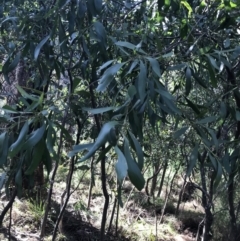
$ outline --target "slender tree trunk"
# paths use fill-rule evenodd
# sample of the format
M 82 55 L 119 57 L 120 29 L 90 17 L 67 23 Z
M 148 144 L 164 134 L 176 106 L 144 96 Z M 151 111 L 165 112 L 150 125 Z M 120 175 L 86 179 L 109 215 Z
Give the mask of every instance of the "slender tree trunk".
M 105 199 L 102 216 L 100 239 L 102 241 L 104 240 L 105 232 L 105 227 L 107 218 L 107 214 L 109 202 L 109 195 L 107 189 L 106 180 L 106 176 L 105 155 L 104 155 L 101 160 L 101 178 L 103 194 Z M 91 82 L 89 86 L 90 93 L 91 97 L 92 108 L 97 108 L 94 92 L 94 85 L 97 78 L 95 62 L 95 60 L 92 64 L 92 75 Z M 94 115 L 96 125 L 97 127 L 98 133 L 100 133 L 101 129 L 101 127 L 100 116 L 97 114 Z M 102 152 L 106 151 L 105 150 L 105 143 L 102 147 Z
M 184 191 L 186 184 L 187 175 L 184 176 L 184 181 L 180 192 L 179 195 L 179 196 L 176 209 L 175 214 L 177 217 L 179 213 L 179 208 L 181 203 Z
M 94 164 L 93 166 L 94 162 L 94 155 L 91 160 L 91 165 L 90 169 L 91 177 L 89 188 L 88 195 L 88 200 L 87 209 L 90 209 L 90 206 L 92 194 L 92 190 L 94 183 Z
M 165 177 L 166 172 L 168 165 L 167 161 L 166 160 L 163 168 L 163 172 L 160 184 L 157 195 L 157 197 L 160 197 L 163 185 Z
M 206 241 L 210 240 L 210 234 L 211 228 L 213 221 L 213 216 L 211 211 L 211 207 L 212 201 L 210 197 L 207 192 L 206 178 L 205 171 L 205 167 L 204 165 L 207 154 L 207 151 L 205 151 L 201 159 L 200 164 L 200 171 L 202 187 L 203 190 L 202 195 L 202 204 L 204 208 L 205 212 L 205 217 L 204 222 L 203 233 L 201 241 Z
M 12 206 L 16 196 L 17 196 L 17 189 L 15 188 L 11 197 L 8 203 L 4 208 L 0 216 L 0 227 L 1 227 L 5 216 L 9 209 L 11 209 Z
M 229 213 L 230 217 L 231 229 L 230 234 L 231 240 L 235 240 L 237 241 L 237 224 L 235 212 L 234 203 L 234 182 L 232 181 L 230 181 L 230 183 L 228 187 L 228 199 Z

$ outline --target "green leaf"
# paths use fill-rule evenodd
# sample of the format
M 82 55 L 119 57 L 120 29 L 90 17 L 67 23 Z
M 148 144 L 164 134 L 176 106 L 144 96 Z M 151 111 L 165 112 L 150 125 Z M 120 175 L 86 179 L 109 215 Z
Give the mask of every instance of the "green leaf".
M 24 99 L 29 99 L 36 102 L 39 100 L 36 98 L 35 98 L 27 93 L 21 86 L 17 85 L 16 86 L 16 87 L 19 92 Z
M 124 41 L 119 41 L 115 43 L 115 45 L 128 48 L 128 49 L 135 50 L 136 48 L 136 46 L 128 42 Z
M 47 132 L 46 145 L 49 152 L 50 153 L 55 157 L 57 156 L 55 149 L 54 151 L 54 146 L 57 145 L 56 140 L 56 132 L 53 127 L 53 125 L 51 121 L 48 121 L 48 128 Z
M 84 17 L 86 12 L 87 12 L 87 8 L 85 3 L 82 1 L 78 1 L 78 14 L 79 18 L 83 18 Z
M 199 115 L 201 113 L 196 105 L 191 101 L 189 99 L 185 97 L 186 100 L 188 105 L 191 109 L 193 109 L 194 112 Z
M 151 65 L 152 69 L 157 75 L 160 79 L 161 76 L 161 73 L 159 64 L 157 60 L 153 58 L 148 57 L 145 59 L 148 59 Z
M 182 127 L 182 128 L 174 133 L 173 138 L 177 139 L 178 138 L 182 135 L 185 134 L 185 133 L 189 127 Z
M 213 167 L 216 172 L 217 170 L 217 160 L 214 158 L 216 157 L 214 157 L 210 154 L 209 153 L 209 157 Z
M 19 111 L 18 111 L 12 107 L 8 105 L 4 105 L 2 108 L 3 111 L 7 113 L 14 113 L 12 114 L 16 113 L 19 113 Z
M 9 137 L 6 132 L 5 132 L 0 135 L 0 168 L 1 168 L 5 165 L 7 161 L 8 147 L 8 141 Z M 1 187 L 0 189 L 1 191 Z
M 139 167 L 133 158 L 132 158 L 129 147 L 129 142 L 127 138 L 125 136 L 124 139 L 124 152 L 128 167 L 128 174 L 129 178 L 134 186 L 140 191 L 141 191 L 145 184 L 145 181 L 143 176 L 141 172 Z
M 46 128 L 45 122 L 41 127 L 35 130 L 30 136 L 28 140 L 24 143 L 23 148 L 24 150 L 25 148 L 25 150 L 30 148 L 30 149 L 34 147 L 42 138 L 45 132 Z
M 213 142 L 216 148 L 218 148 L 219 144 L 218 139 L 217 139 L 215 131 L 209 128 L 208 129 L 208 130 L 210 134 L 212 137 Z
M 192 75 L 198 84 L 205 88 L 207 88 L 207 86 L 204 80 L 195 73 L 193 72 L 195 71 L 192 71 Z
M 20 60 L 20 58 L 21 54 L 19 53 L 18 53 L 12 62 L 8 67 L 7 71 L 8 73 L 14 70 L 17 66 Z
M 203 119 L 196 122 L 198 124 L 204 124 L 213 122 L 217 120 L 217 117 L 213 116 L 208 116 L 210 117 L 207 117 Z
M 124 64 L 125 63 L 118 63 L 110 67 L 105 71 L 103 75 L 100 79 L 99 82 L 99 84 L 96 90 L 99 92 L 104 91 L 105 91 L 105 90 L 110 83 L 114 78 L 114 76 L 120 69 Z
M 141 170 L 142 170 L 144 163 L 143 153 L 142 148 L 140 144 L 135 137 L 134 134 L 129 131 L 128 132 L 133 142 L 134 146 L 134 148 L 136 152 L 138 159 L 138 165 L 140 169 Z
M 50 35 L 47 36 L 41 40 L 41 41 L 36 47 L 34 53 L 34 57 L 35 61 L 36 61 L 39 55 L 41 49 L 48 40 L 50 37 Z
M 101 66 L 100 67 L 98 70 L 98 72 L 99 72 L 104 69 L 110 65 L 114 62 L 114 60 L 110 60 L 108 61 Z
M 104 26 L 99 22 L 97 21 L 93 23 L 93 25 L 95 29 L 97 35 L 102 44 L 102 47 L 103 45 L 105 49 L 107 44 L 106 40 L 107 42 L 106 32 Z
M 221 181 L 223 171 L 222 173 L 222 167 L 220 163 L 218 162 L 217 161 L 217 165 L 218 167 L 216 173 L 214 184 L 214 188 L 215 192 L 218 186 Z
M 190 16 L 191 15 L 193 11 L 189 3 L 185 0 L 183 0 L 182 2 L 181 0 L 181 4 L 188 10 L 188 16 Z
M 118 157 L 118 160 L 116 164 L 115 163 L 115 168 L 117 175 L 118 181 L 119 181 L 121 185 L 124 179 L 127 175 L 128 168 L 126 159 L 124 155 L 120 149 L 116 146 L 114 148 L 116 153 Z
M 239 121 L 240 121 L 240 111 L 236 110 L 236 120 Z
M 216 69 L 219 70 L 219 66 L 217 64 L 215 60 L 211 55 L 208 54 L 206 55 L 208 59 L 210 64 Z
M 73 88 L 72 86 L 74 92 L 76 88 L 82 80 L 81 78 L 76 77 L 75 79 L 74 77 L 73 84 Z
M 11 157 L 15 156 L 19 151 L 20 151 L 24 144 L 25 138 L 28 133 L 29 129 L 29 125 L 26 121 L 20 132 L 18 137 L 17 141 L 12 144 L 9 149 L 10 158 Z
M 45 165 L 47 172 L 48 176 L 49 175 L 52 169 L 52 159 L 50 155 L 49 151 L 46 150 L 43 155 L 42 161 L 43 159 L 43 164 Z M 56 160 L 57 162 L 59 161 L 57 160 Z
M 186 96 L 188 96 L 190 92 L 192 84 L 191 82 L 191 78 L 192 74 L 191 75 L 191 70 L 188 66 L 186 69 L 185 76 L 186 74 L 186 85 L 185 86 Z
M 81 151 L 85 150 L 89 150 L 88 151 L 93 147 L 94 143 L 88 143 L 86 144 L 81 144 L 73 146 L 73 150 L 67 154 L 69 155 L 67 156 L 71 157 L 75 155 Z
M 33 150 L 32 159 L 30 166 L 28 167 L 25 173 L 26 175 L 30 175 L 34 173 L 34 172 L 37 168 L 39 165 L 42 160 L 43 162 L 43 155 L 46 150 L 46 145 L 43 139 L 38 142 L 40 143 L 37 143 Z
M 102 114 L 102 113 L 110 111 L 115 109 L 115 107 L 107 107 L 92 109 L 83 107 L 82 110 L 83 108 L 83 110 L 95 115 L 96 114 Z
M 15 177 L 15 182 L 17 189 L 17 193 L 18 197 L 21 197 L 22 195 L 22 171 L 21 167 L 20 167 L 17 172 L 16 176 Z
M 128 74 L 132 73 L 132 70 L 136 67 L 139 62 L 137 59 L 133 61 L 128 72 L 126 73 Z
M 0 191 L 1 191 L 3 187 L 6 180 L 7 175 L 4 171 L 4 173 L 1 173 L 0 176 Z
M 196 164 L 198 156 L 198 145 L 196 145 L 193 150 L 189 158 L 189 162 L 187 170 L 187 174 L 185 175 L 190 176 L 192 172 L 192 171 Z
M 133 98 L 137 92 L 136 87 L 134 85 L 130 85 L 128 89 L 128 94 L 130 98 Z
M 143 102 L 146 94 L 146 85 L 147 75 L 147 71 L 146 66 L 142 63 L 144 62 L 140 61 L 140 72 L 138 78 L 138 91 L 141 102 Z
M 217 87 L 217 80 L 215 74 L 215 72 L 212 66 L 210 59 L 208 57 L 207 65 L 210 77 L 211 83 L 213 87 Z
M 223 118 L 225 118 L 227 114 L 227 108 L 225 103 L 223 102 L 221 102 L 220 107 L 220 116 Z
M 100 14 L 102 9 L 102 0 L 94 0 L 94 4 L 96 11 L 97 14 Z
M 86 160 L 92 156 L 93 156 L 96 151 L 108 141 L 108 135 L 111 129 L 115 127 L 115 126 L 119 124 L 120 123 L 116 121 L 112 121 L 112 122 L 105 123 L 102 128 L 98 136 L 96 141 L 89 151 L 88 152 L 84 157 L 80 159 L 80 162 L 82 162 Z

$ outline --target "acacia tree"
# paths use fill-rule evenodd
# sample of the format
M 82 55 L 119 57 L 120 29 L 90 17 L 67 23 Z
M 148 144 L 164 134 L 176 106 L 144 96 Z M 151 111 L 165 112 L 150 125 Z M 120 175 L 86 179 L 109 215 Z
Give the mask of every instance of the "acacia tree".
M 239 12 L 237 3 L 230 1 L 137 1 L 118 1 L 104 2 L 100 0 L 76 1 L 61 0 L 57 1 L 4 1 L 1 5 L 1 56 L 5 61 L 2 66 L 2 74 L 9 85 L 9 74 L 23 61 L 31 75 L 24 81 L 32 84 L 16 86 L 20 95 L 17 99 L 17 103 L 22 105 L 20 110 L 16 105 L 4 105 L 3 121 L 12 123 L 0 135 L 1 151 L 1 167 L 7 167 L 8 179 L 6 187 L 13 184 L 20 196 L 24 177 L 31 178 L 39 165 L 44 164 L 49 174 L 53 161 L 56 165 L 51 179 L 54 179 L 61 153 L 62 143 L 66 140 L 71 144 L 76 143 L 70 155 L 72 172 L 79 152 L 88 149 L 87 153 L 80 158 L 81 163 L 88 159 L 98 150 L 101 167 L 101 176 L 103 192 L 105 199 L 101 233 L 103 238 L 109 199 L 106 186 L 105 167 L 105 155 L 113 149 L 116 156 L 115 166 L 118 179 L 120 201 L 120 189 L 123 179 L 128 175 L 132 183 L 141 191 L 145 183 L 142 173 L 144 162 L 144 155 L 141 147 L 144 143 L 144 127 L 148 122 L 154 130 L 161 129 L 160 125 L 173 126 L 176 131 L 173 137 L 189 136 L 193 142 L 187 167 L 187 175 L 191 174 L 194 167 L 199 168 L 201 181 L 198 185 L 202 192 L 202 203 L 205 210 L 204 232 L 202 240 L 208 240 L 213 217 L 212 208 L 214 192 L 224 176 L 228 183 L 229 214 L 231 219 L 231 237 L 237 237 L 237 223 L 234 194 L 238 163 L 238 140 L 240 131 L 239 110 L 240 106 L 238 86 L 239 75 L 238 16 Z M 96 142 L 81 143 L 81 132 L 71 138 L 66 130 L 68 124 L 79 130 L 84 128 L 84 119 L 89 114 L 93 116 L 97 132 Z M 69 81 L 67 94 L 54 96 L 59 90 L 58 78 L 67 73 Z M 12 136 L 13 126 L 17 126 L 16 136 Z M 210 181 L 207 180 L 207 172 L 211 173 Z M 47 204 L 52 200 L 50 191 Z M 67 118 L 71 114 L 76 120 Z M 57 136 L 57 129 L 61 134 Z M 13 163 L 14 158 L 19 161 Z

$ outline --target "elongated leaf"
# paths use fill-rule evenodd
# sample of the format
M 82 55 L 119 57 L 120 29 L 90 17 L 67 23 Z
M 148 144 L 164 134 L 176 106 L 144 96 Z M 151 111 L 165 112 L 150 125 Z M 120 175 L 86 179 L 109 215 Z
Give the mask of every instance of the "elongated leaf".
M 217 117 L 215 116 L 211 116 L 207 117 L 203 119 L 196 122 L 198 124 L 203 124 L 210 123 L 216 121 Z
M 192 72 L 192 75 L 198 84 L 205 88 L 207 88 L 207 84 L 205 83 L 204 79 L 198 76 L 196 72 L 195 74 L 193 70 Z
M 135 50 L 136 48 L 136 46 L 128 42 L 119 41 L 115 43 L 115 45 L 128 48 L 128 49 Z
M 147 58 L 149 61 L 151 65 L 152 69 L 157 75 L 160 79 L 161 76 L 161 73 L 159 64 L 157 60 L 153 58 L 147 57 Z
M 227 107 L 225 103 L 223 102 L 221 102 L 220 107 L 220 116 L 223 118 L 225 118 L 227 114 Z
M 140 191 L 141 191 L 145 184 L 145 181 L 143 176 L 139 168 L 139 167 L 133 158 L 132 158 L 129 147 L 129 142 L 127 138 L 125 136 L 124 138 L 124 152 L 128 167 L 128 175 L 133 185 Z
M 43 154 L 43 159 L 42 157 L 43 163 L 45 166 L 47 171 L 48 177 L 52 169 L 52 159 L 50 154 L 48 150 L 46 150 Z M 59 160 L 57 159 L 56 161 L 58 162 Z
M 136 87 L 134 85 L 130 85 L 132 86 L 129 86 L 128 90 L 128 94 L 130 98 L 133 98 L 134 96 L 137 92 Z
M 49 123 L 47 132 L 46 145 L 49 152 L 50 153 L 54 156 L 52 157 L 56 157 L 56 154 L 57 156 L 55 149 L 54 151 L 54 147 L 57 143 L 56 142 L 56 132 L 53 127 L 53 125 L 51 121 L 47 122 Z
M 140 171 L 142 170 L 144 163 L 143 153 L 142 148 L 140 144 L 135 137 L 134 134 L 129 131 L 130 132 L 128 132 L 133 142 L 134 146 L 134 148 L 136 152 L 138 159 L 138 164 Z
M 78 14 L 79 18 L 83 18 L 85 15 L 85 14 L 87 11 L 86 3 L 85 3 L 82 1 L 78 1 Z
M 114 148 L 116 153 L 118 157 L 118 160 L 116 164 L 115 163 L 115 168 L 117 175 L 118 180 L 120 183 L 120 184 L 122 183 L 124 179 L 127 175 L 128 168 L 125 156 L 124 155 L 120 149 L 116 146 Z
M 42 160 L 43 162 L 43 155 L 46 150 L 46 145 L 44 141 L 42 139 L 39 143 L 38 142 L 34 148 L 31 162 L 31 163 L 29 167 L 28 168 L 25 173 L 26 175 L 30 175 L 34 173 L 34 172 L 37 168 L 39 165 Z
M 103 47 L 106 48 L 106 44 L 107 46 L 106 41 L 107 41 L 106 32 L 104 27 L 103 24 L 97 21 L 93 23 L 93 25 L 97 34 L 98 37 L 101 42 Z
M 94 4 L 95 8 L 97 14 L 100 14 L 102 9 L 102 0 L 94 0 Z
M 5 132 L 1 134 L 0 137 L 0 168 L 4 167 L 2 166 L 5 165 L 7 161 L 8 145 L 8 136 L 6 132 Z
M 12 62 L 8 67 L 7 71 L 8 73 L 15 69 L 17 66 L 20 60 L 21 53 L 18 53 Z
M 144 62 L 140 61 L 140 72 L 138 78 L 138 91 L 141 102 L 143 102 L 146 94 L 146 85 L 147 75 L 147 71 L 146 66 L 142 63 Z
M 187 170 L 187 174 L 185 175 L 190 176 L 192 172 L 192 171 L 196 164 L 198 157 L 198 145 L 196 145 L 193 150 L 189 158 L 189 164 Z
M 215 72 L 212 65 L 210 60 L 208 58 L 207 65 L 209 74 L 212 86 L 215 87 L 217 87 L 217 80 L 215 74 Z
M 43 39 L 41 41 L 36 47 L 34 53 L 34 58 L 36 61 L 38 57 L 41 49 L 48 40 L 50 37 L 50 35 L 47 36 Z
M 125 63 L 118 63 L 110 67 L 105 71 L 103 75 L 99 81 L 99 84 L 96 90 L 99 92 L 101 91 L 105 91 L 105 90 L 112 80 L 113 80 L 114 76 L 120 69 L 124 64 Z
M 112 122 L 105 123 L 102 128 L 98 136 L 96 141 L 92 147 L 84 157 L 80 159 L 80 162 L 82 162 L 86 160 L 92 156 L 100 147 L 106 143 L 108 139 L 108 135 L 111 129 L 115 127 L 115 126 L 119 124 L 120 123 L 116 121 L 112 121 Z
M 185 134 L 186 130 L 187 132 L 188 127 L 182 127 L 182 128 L 174 133 L 173 138 L 177 139 L 178 138 L 182 135 Z
M 39 99 L 35 98 L 26 92 L 21 86 L 17 85 L 16 86 L 16 87 L 20 94 L 21 94 L 23 98 L 32 100 L 33 101 L 37 102 L 38 100 Z
M 71 157 L 75 155 L 81 151 L 85 150 L 89 150 L 88 151 L 93 147 L 94 143 L 88 143 L 86 144 L 81 144 L 73 146 L 73 150 L 67 154 L 69 155 L 67 156 Z
M 186 74 L 186 84 L 185 86 L 186 96 L 188 96 L 191 90 L 192 83 L 191 79 L 192 73 L 191 75 L 191 70 L 188 66 L 186 69 L 185 76 Z
M 42 138 L 45 132 L 46 128 L 45 122 L 41 127 L 34 131 L 27 141 L 24 144 L 23 149 L 27 149 L 31 148 L 30 149 L 34 147 Z
M 2 108 L 3 111 L 7 113 L 18 113 L 20 112 L 16 110 L 12 107 L 8 105 L 4 105 Z
M 110 60 L 108 61 L 101 66 L 98 70 L 98 72 L 99 72 L 107 67 L 114 62 L 114 60 Z
M 15 177 L 15 182 L 17 189 L 17 193 L 18 197 L 21 197 L 22 195 L 22 168 L 20 167 L 17 172 L 16 176 Z
M 3 187 L 6 180 L 7 175 L 4 171 L 4 173 L 1 173 L 0 176 L 0 191 L 1 191 Z
M 131 65 L 129 71 L 126 73 L 128 74 L 132 73 L 132 70 L 136 67 L 139 62 L 138 60 L 134 60 Z
M 26 121 L 20 132 L 18 138 L 16 142 L 11 145 L 9 149 L 10 153 L 10 157 L 13 157 L 14 156 L 20 151 L 24 144 L 25 138 L 28 133 L 29 129 L 29 125 Z
M 212 137 L 213 142 L 216 148 L 218 148 L 219 144 L 218 139 L 217 139 L 215 131 L 209 128 L 208 127 L 208 131 Z
M 187 98 L 185 98 L 189 107 L 193 109 L 193 110 L 196 114 L 200 114 L 201 113 L 197 106 L 191 101 Z
M 108 107 L 98 108 L 94 109 L 86 108 L 83 107 L 82 109 L 92 114 L 99 114 L 110 111 L 115 109 L 115 107 Z
M 188 16 L 190 16 L 191 15 L 193 11 L 190 5 L 186 0 L 182 0 L 181 3 L 184 7 L 185 6 L 188 11 Z
M 223 171 L 222 173 L 222 167 L 220 163 L 218 161 L 217 163 L 217 169 L 215 178 L 214 183 L 214 188 L 215 192 L 218 186 L 221 181 Z

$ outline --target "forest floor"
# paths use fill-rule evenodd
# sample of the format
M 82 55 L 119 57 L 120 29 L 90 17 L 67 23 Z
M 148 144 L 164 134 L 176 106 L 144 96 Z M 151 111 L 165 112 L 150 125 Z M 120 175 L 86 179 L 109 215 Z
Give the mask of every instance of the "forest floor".
M 155 204 L 149 203 L 144 190 L 140 192 L 133 189 L 130 183 L 126 181 L 123 187 L 122 199 L 124 207 L 120 207 L 119 212 L 118 227 L 116 232 L 116 211 L 115 213 L 112 226 L 105 238 L 106 241 L 116 240 L 143 241 L 190 241 L 195 240 L 199 225 L 203 218 L 203 211 L 200 204 L 195 199 L 181 203 L 178 218 L 175 213 L 179 193 L 176 192 L 170 196 L 160 225 L 159 223 L 166 193 L 162 192 L 160 198 L 155 198 Z M 57 241 L 99 240 L 102 213 L 104 201 L 102 193 L 101 183 L 96 182 L 92 190 L 91 202 L 89 208 L 87 207 L 88 199 L 88 193 L 90 178 L 84 178 L 82 182 L 78 185 L 79 176 L 74 178 L 75 182 L 74 187 L 79 186 L 71 195 L 63 220 L 63 232 L 57 236 Z M 3 226 L 0 230 L 0 241 L 35 241 L 39 240 L 41 221 L 44 214 L 44 203 L 34 199 L 29 200 L 23 198 L 15 200 L 12 210 L 11 219 L 11 226 L 9 229 L 9 213 L 6 215 Z M 49 241 L 51 240 L 55 222 L 60 208 L 59 204 L 65 187 L 64 181 L 59 178 L 56 182 L 54 188 L 52 204 L 46 227 L 46 237 L 44 240 Z M 114 193 L 109 187 L 110 201 L 106 230 L 108 230 L 114 201 Z M 0 212 L 7 202 L 3 196 L 0 200 Z

